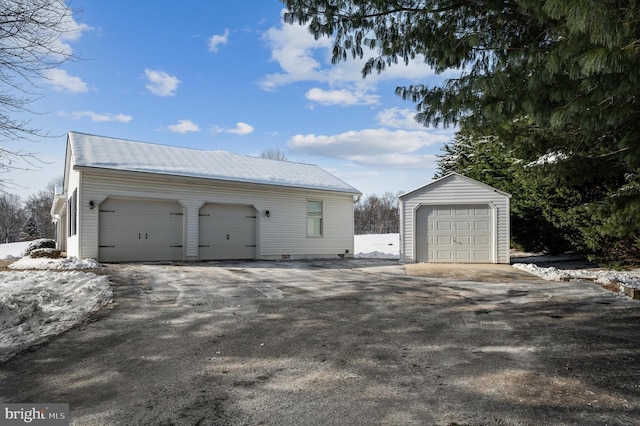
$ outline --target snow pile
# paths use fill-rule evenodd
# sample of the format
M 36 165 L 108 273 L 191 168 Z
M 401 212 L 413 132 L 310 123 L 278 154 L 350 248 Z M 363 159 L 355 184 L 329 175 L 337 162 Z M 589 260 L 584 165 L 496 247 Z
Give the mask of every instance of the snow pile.
M 391 234 L 375 234 L 355 235 L 354 242 L 354 257 L 359 258 L 395 259 L 399 259 L 399 233 L 393 233 Z
M 77 271 L 56 272 L 46 271 L 12 271 L 10 272 L 0 272 L 0 362 L 9 358 L 21 350 L 44 341 L 70 328 L 110 301 L 112 297 L 112 291 L 110 287 L 108 277 Z
M 592 280 L 600 284 L 620 283 L 627 287 L 640 288 L 640 272 L 636 273 L 621 272 L 608 270 L 587 270 L 583 269 L 569 270 L 560 269 L 553 267 L 540 267 L 534 264 L 522 263 L 514 263 L 513 267 L 530 273 L 540 277 L 546 280 L 555 281 L 584 280 Z
M 8 266 L 8 268 L 13 269 L 64 270 L 91 269 L 98 269 L 102 266 L 94 259 L 80 259 L 72 257 L 54 259 L 48 258 L 33 258 L 26 256 Z

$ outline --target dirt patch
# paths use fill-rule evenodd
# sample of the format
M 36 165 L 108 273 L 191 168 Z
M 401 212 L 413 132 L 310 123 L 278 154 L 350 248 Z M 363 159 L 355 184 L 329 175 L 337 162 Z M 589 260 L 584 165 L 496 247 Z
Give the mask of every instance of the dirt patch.
M 0 271 L 12 270 L 7 267 L 12 263 L 15 262 L 15 259 L 9 259 L 11 260 L 6 259 L 2 259 L 1 261 L 0 259 Z
M 414 264 L 405 264 L 405 268 L 407 275 L 419 277 L 454 280 L 497 282 L 530 281 L 537 281 L 542 278 L 514 268 L 510 265 L 502 264 L 456 264 L 434 263 L 416 263 Z

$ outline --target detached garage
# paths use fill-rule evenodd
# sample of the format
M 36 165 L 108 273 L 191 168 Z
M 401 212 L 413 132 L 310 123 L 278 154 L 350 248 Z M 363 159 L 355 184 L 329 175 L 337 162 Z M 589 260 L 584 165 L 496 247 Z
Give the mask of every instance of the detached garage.
M 452 173 L 415 190 L 401 195 L 399 199 L 401 260 L 408 263 L 424 262 L 459 263 L 509 263 L 510 235 L 509 216 L 509 203 L 510 195 L 485 184 L 458 174 Z
M 252 157 L 221 151 L 207 151 L 131 141 L 72 132 L 68 134 L 63 187 L 56 195 L 51 213 L 57 224 L 57 245 L 70 256 L 81 258 L 95 258 L 102 262 L 255 259 L 335 258 L 353 256 L 354 247 L 354 203 L 361 193 L 337 177 L 314 165 Z

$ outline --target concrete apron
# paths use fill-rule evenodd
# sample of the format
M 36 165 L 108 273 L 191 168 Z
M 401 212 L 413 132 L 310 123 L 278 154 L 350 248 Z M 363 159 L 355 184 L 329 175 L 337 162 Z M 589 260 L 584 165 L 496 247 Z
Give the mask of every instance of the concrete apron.
M 413 276 L 454 280 L 497 282 L 524 281 L 541 281 L 543 279 L 527 272 L 514 268 L 510 265 L 506 264 L 482 264 L 440 263 L 415 263 L 413 264 L 405 264 L 406 275 Z

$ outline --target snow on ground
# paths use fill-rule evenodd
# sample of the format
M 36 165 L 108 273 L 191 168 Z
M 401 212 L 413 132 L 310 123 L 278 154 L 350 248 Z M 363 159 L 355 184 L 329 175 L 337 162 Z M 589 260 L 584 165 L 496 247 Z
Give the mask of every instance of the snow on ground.
M 0 244 L 0 259 L 17 259 L 22 257 L 25 250 L 31 242 L 27 241 L 25 242 L 18 242 L 14 243 Z
M 399 235 L 397 232 L 392 234 L 375 234 L 355 235 L 354 242 L 354 257 L 359 258 L 397 259 L 399 259 Z
M 523 270 L 538 276 L 546 280 L 555 281 L 582 280 L 592 280 L 600 284 L 620 283 L 627 287 L 640 288 L 640 271 L 625 272 L 599 269 L 559 269 L 555 267 L 540 267 L 531 263 L 514 263 L 513 267 Z
M 0 271 L 0 362 L 10 358 L 16 353 L 62 332 L 82 321 L 112 299 L 112 292 L 108 277 L 80 271 L 76 269 L 100 268 L 99 264 L 93 259 L 78 259 L 74 258 L 56 259 L 24 257 L 8 266 L 14 269 L 26 269 L 21 271 Z M 21 257 L 29 242 L 0 244 L 0 259 L 13 259 Z
M 95 259 L 80 259 L 73 257 L 53 259 L 49 258 L 33 258 L 26 256 L 9 265 L 7 268 L 14 269 L 63 270 L 94 269 L 99 269 L 101 266 Z

